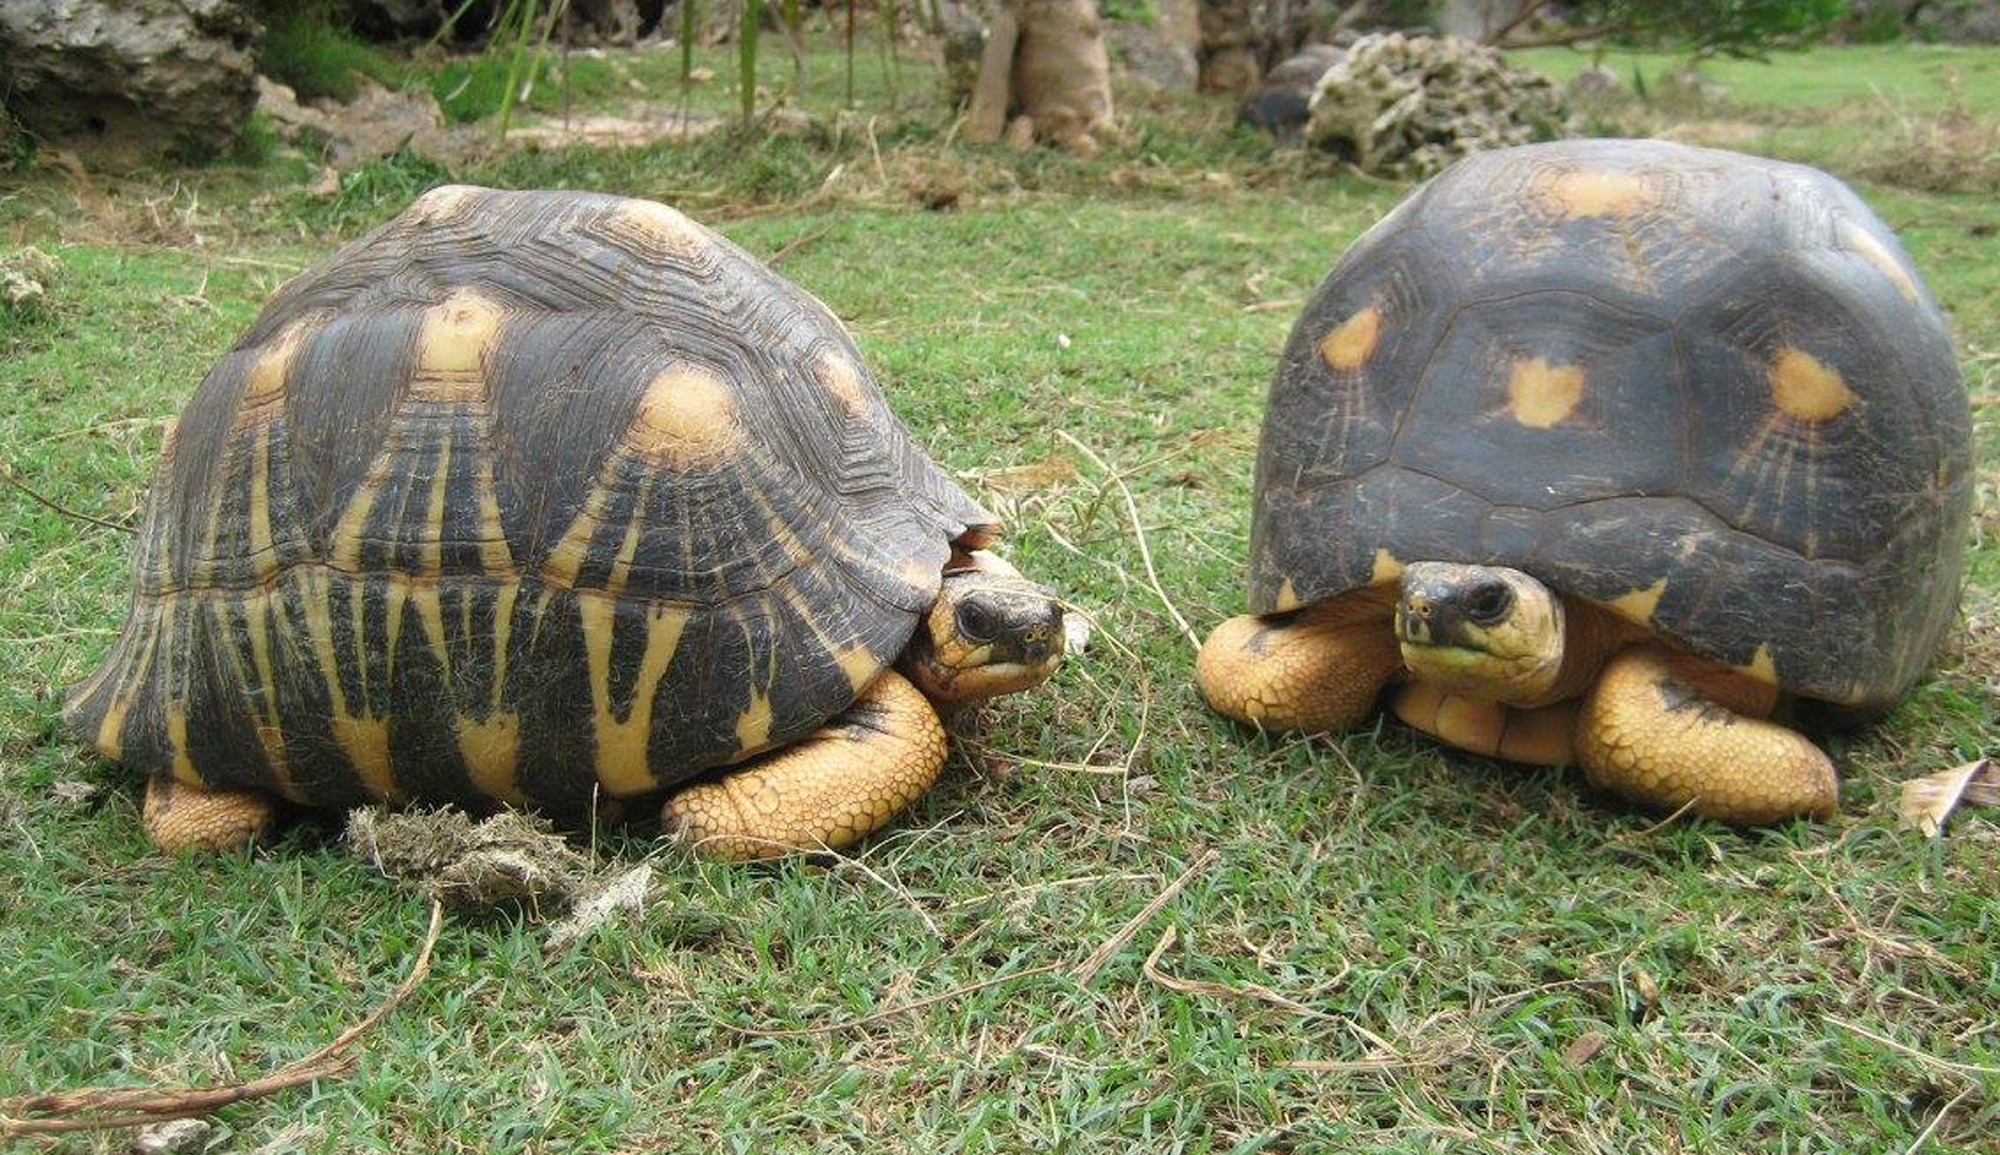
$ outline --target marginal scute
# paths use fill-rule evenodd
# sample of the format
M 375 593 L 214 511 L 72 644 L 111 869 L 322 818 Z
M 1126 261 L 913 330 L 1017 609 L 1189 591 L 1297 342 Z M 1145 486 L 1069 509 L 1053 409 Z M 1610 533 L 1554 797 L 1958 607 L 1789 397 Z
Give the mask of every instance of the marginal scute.
M 1768 643 L 1760 643 L 1749 661 L 1734 668 L 1761 682 L 1772 685 L 1780 684 L 1774 661 Z
M 1353 372 L 1366 363 L 1374 351 L 1379 339 L 1382 317 L 1379 309 L 1371 304 L 1349 316 L 1331 330 L 1322 340 L 1319 347 L 1321 355 L 1328 366 L 1337 372 Z
M 1634 589 L 1601 603 L 1625 619 L 1637 624 L 1650 626 L 1655 612 L 1667 586 L 1667 579 L 1663 577 L 1648 586 Z
M 1774 357 L 1768 369 L 1773 403 L 1786 415 L 1809 424 L 1824 422 L 1838 416 L 1854 404 L 1857 398 L 1836 370 L 1799 348 L 1788 345 Z
M 743 438 L 729 385 L 711 370 L 691 365 L 677 365 L 661 373 L 651 382 L 641 399 L 626 437 L 628 445 L 636 452 L 680 470 L 713 463 L 741 443 Z
M 1291 580 L 1287 578 L 1280 588 L 1273 605 L 1274 612 L 1283 612 L 1295 609 L 1304 604 Z
M 1547 429 L 1561 423 L 1569 417 L 1585 393 L 1586 379 L 1582 366 L 1552 364 L 1544 358 L 1538 357 L 1515 362 L 1510 369 L 1508 385 L 1510 413 L 1519 424 L 1532 428 Z
M 1403 569 L 1403 563 L 1392 555 L 1386 548 L 1378 548 L 1374 554 L 1369 584 L 1376 585 L 1399 580 Z

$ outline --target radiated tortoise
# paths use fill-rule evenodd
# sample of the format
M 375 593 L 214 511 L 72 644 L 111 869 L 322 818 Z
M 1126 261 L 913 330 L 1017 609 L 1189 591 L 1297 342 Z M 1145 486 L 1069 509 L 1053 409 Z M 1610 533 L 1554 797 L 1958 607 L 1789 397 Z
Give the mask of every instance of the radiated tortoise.
M 1834 810 L 1838 780 L 1826 754 L 1786 721 L 1856 719 L 1885 710 L 1921 675 L 1956 613 L 1972 483 L 1968 402 L 1941 312 L 1894 235 L 1846 186 L 1811 168 L 1655 141 L 1585 141 L 1518 147 L 1465 158 L 1411 196 L 1348 250 L 1297 320 L 1270 392 L 1257 466 L 1248 615 L 1222 623 L 1200 653 L 1198 679 L 1219 712 L 1271 728 L 1348 728 L 1366 719 L 1386 684 L 1397 717 L 1456 746 L 1525 763 L 1581 763 L 1590 781 L 1649 805 L 1749 824 Z
M 149 776 L 146 828 L 161 847 L 237 844 L 269 826 L 275 798 L 319 807 L 402 801 L 525 805 L 574 816 L 599 800 L 665 792 L 668 827 L 711 855 L 743 857 L 851 843 L 886 821 L 931 784 L 945 756 L 939 710 L 1039 683 L 1062 657 L 1061 611 L 1054 597 L 990 552 L 999 526 L 910 442 L 840 323 L 815 299 L 677 210 L 643 200 L 569 192 L 506 192 L 455 186 L 431 190 L 395 219 L 285 286 L 199 387 L 162 448 L 138 543 L 132 604 L 122 637 L 96 674 L 71 692 L 66 718 L 84 740 Z

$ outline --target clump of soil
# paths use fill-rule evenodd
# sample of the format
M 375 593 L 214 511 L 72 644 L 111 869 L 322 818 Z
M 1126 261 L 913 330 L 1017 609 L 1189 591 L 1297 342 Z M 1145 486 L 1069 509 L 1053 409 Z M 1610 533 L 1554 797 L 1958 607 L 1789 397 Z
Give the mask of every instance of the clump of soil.
M 456 808 L 396 810 L 357 809 L 350 814 L 346 837 L 349 847 L 398 883 L 456 907 L 482 907 L 510 901 L 522 902 L 543 911 L 566 908 L 588 888 L 593 876 L 592 863 L 553 829 L 546 819 L 508 810 L 477 820 Z

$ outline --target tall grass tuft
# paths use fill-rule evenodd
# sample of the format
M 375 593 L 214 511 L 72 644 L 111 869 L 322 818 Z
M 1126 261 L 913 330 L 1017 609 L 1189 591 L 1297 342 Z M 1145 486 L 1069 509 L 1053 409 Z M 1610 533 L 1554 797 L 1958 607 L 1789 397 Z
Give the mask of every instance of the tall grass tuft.
M 295 5 L 275 5 L 267 18 L 266 33 L 257 53 L 260 72 L 292 88 L 301 100 L 323 99 L 350 100 L 357 94 L 362 77 L 392 88 L 404 86 L 411 76 L 409 67 L 359 38 L 352 30 L 337 20 L 329 6 L 320 2 Z

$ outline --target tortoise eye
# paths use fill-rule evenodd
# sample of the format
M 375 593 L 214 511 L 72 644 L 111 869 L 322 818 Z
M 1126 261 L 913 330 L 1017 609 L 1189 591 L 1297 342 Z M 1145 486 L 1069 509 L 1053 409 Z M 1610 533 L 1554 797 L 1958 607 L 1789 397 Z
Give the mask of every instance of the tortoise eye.
M 1467 616 L 1480 625 L 1493 625 L 1504 619 L 1512 607 L 1514 597 L 1511 588 L 1504 583 L 1495 581 L 1483 584 L 1471 591 L 1465 602 Z
M 992 640 L 996 626 L 995 614 L 988 606 L 976 601 L 965 601 L 958 606 L 955 616 L 956 631 L 963 640 L 976 644 L 981 644 Z

